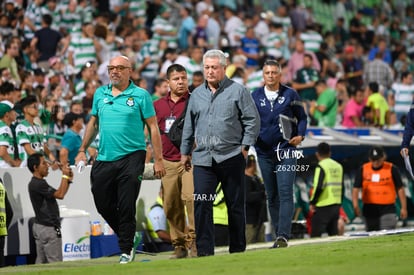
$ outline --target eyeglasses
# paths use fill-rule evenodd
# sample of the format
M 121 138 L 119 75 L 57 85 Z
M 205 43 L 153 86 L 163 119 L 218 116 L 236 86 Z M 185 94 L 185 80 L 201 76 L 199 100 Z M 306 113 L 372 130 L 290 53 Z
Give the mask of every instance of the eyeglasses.
M 113 72 L 114 70 L 121 71 L 122 71 L 126 69 L 130 69 L 132 67 L 128 67 L 120 65 L 118 66 L 107 66 L 107 68 L 109 72 Z

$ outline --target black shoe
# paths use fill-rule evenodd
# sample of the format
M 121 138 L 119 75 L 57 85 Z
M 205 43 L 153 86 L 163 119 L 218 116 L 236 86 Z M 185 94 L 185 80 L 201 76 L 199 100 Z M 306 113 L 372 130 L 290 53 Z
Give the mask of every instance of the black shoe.
M 197 257 L 202 257 L 213 256 L 214 254 L 203 252 L 198 252 L 197 255 Z
M 276 240 L 271 248 L 271 249 L 278 248 L 286 248 L 288 245 L 288 240 L 287 242 L 286 238 L 279 236 Z

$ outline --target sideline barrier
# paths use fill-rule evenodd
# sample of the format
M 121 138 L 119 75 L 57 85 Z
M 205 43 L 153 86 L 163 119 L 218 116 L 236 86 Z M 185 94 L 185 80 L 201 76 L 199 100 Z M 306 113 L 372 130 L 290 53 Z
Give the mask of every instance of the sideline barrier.
M 6 169 L 0 169 L 0 174 L 7 192 L 14 214 L 6 240 L 5 249 L 5 255 L 28 255 L 35 250 L 35 245 L 32 239 L 32 234 L 29 222 L 34 216 L 34 212 L 31 203 L 28 191 L 28 184 L 32 176 L 30 172 L 27 168 L 10 168 Z M 104 220 L 96 210 L 90 188 L 90 175 L 91 167 L 87 166 L 83 173 L 78 173 L 75 168 L 72 168 L 74 172 L 74 179 L 67 194 L 63 200 L 57 200 L 60 207 L 65 206 L 69 209 L 80 209 L 89 213 L 89 217 L 90 221 L 99 221 L 104 225 Z M 143 180 L 141 186 L 139 197 L 145 202 L 145 211 L 155 201 L 159 191 L 160 185 L 160 180 Z M 58 187 L 61 180 L 61 171 L 52 171 L 50 168 L 49 174 L 46 180 L 51 186 Z
M 72 261 L 77 260 L 90 259 L 91 252 L 90 237 L 90 222 L 89 213 L 83 210 L 75 209 L 69 209 L 64 206 L 60 206 L 60 215 L 62 219 L 61 225 L 62 239 L 62 249 L 63 261 Z

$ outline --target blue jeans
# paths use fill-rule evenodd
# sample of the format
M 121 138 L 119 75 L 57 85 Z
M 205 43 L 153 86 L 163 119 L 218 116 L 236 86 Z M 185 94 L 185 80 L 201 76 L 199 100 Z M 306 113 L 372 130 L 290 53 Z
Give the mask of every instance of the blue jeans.
M 287 239 L 289 239 L 291 231 L 291 221 L 293 217 L 294 210 L 293 191 L 293 186 L 296 174 L 294 167 L 298 161 L 294 158 L 283 159 L 280 161 L 276 161 L 270 157 L 266 157 L 258 156 L 258 162 L 261 170 L 267 197 L 268 206 L 271 219 L 276 235 L 276 237 L 281 236 Z
M 229 253 L 244 252 L 246 247 L 245 228 L 245 185 L 244 178 L 245 160 L 242 153 L 220 163 L 213 162 L 212 167 L 200 166 L 194 166 L 193 172 L 194 180 L 194 212 L 196 232 L 196 241 L 198 256 L 214 255 L 214 243 L 213 202 L 215 197 L 217 184 L 221 182 L 228 212 Z

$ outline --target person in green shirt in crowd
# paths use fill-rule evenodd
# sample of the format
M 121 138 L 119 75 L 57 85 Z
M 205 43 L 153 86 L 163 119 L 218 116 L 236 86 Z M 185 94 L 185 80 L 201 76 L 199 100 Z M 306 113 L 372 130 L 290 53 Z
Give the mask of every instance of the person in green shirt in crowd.
M 379 92 L 379 84 L 375 82 L 370 82 L 367 87 L 369 95 L 367 101 L 366 106 L 370 108 L 373 115 L 374 125 L 374 126 L 382 128 L 388 121 L 389 107 L 387 102 L 384 96 L 380 93 Z
M 154 93 L 151 95 L 152 101 L 155 101 L 167 95 L 169 91 L 169 87 L 168 84 L 167 79 L 163 78 L 158 78 L 155 82 L 154 89 Z
M 338 106 L 338 102 L 336 98 L 336 93 L 333 89 L 328 87 L 325 80 L 318 80 L 315 84 L 316 91 L 318 96 L 317 100 L 311 102 L 310 115 L 317 121 L 317 125 L 321 127 L 334 127 L 336 123 L 337 110 Z
M 315 86 L 316 83 L 319 79 L 319 74 L 317 70 L 313 66 L 313 55 L 306 53 L 303 58 L 303 68 L 297 71 L 295 78 L 292 84 L 292 88 L 298 91 L 299 94 L 304 101 L 311 101 L 316 100 L 317 96 Z

